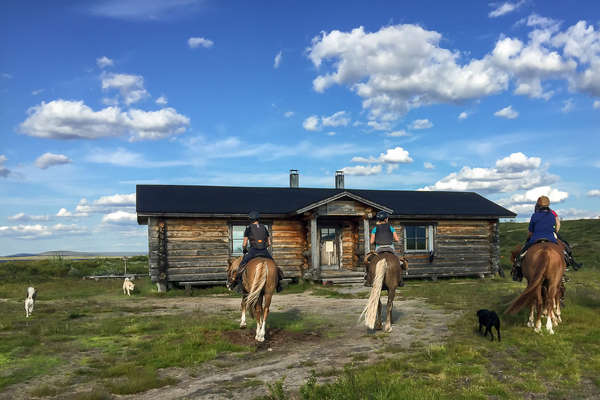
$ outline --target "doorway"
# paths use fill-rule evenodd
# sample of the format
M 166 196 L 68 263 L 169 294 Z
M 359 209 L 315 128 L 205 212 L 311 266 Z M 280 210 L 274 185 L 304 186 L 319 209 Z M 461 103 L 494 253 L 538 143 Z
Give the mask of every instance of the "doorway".
M 338 270 L 340 265 L 339 259 L 340 253 L 340 228 L 335 226 L 322 226 L 319 228 L 320 248 L 320 262 L 321 270 Z

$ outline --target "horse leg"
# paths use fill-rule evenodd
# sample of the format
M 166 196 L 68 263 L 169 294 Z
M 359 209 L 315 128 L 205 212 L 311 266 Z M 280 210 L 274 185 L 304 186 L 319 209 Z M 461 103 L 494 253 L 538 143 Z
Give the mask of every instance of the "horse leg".
M 377 316 L 376 317 L 375 330 L 381 330 L 382 328 L 382 322 L 381 313 L 382 305 L 380 300 L 378 300 Z
M 241 307 L 241 313 L 240 328 L 246 328 L 247 324 L 246 323 L 246 301 L 245 297 L 242 298 Z
M 269 312 L 270 302 L 271 304 L 272 295 L 270 292 L 269 294 L 265 294 L 264 299 L 263 312 L 261 330 L 261 336 L 262 340 L 260 341 L 265 341 L 266 331 L 266 323 Z
M 392 317 L 393 301 L 395 296 L 395 292 L 396 288 L 395 287 L 392 289 L 388 289 L 388 296 L 386 317 L 385 332 L 389 334 L 392 330 L 392 326 L 391 325 L 392 321 Z
M 255 318 L 257 322 L 257 326 L 256 331 L 255 340 L 262 342 L 264 341 L 264 337 L 261 338 L 262 325 L 264 321 L 263 322 L 262 307 L 262 300 L 263 302 L 262 295 L 261 295 L 258 300 L 255 307 Z
M 536 294 L 536 312 L 537 312 L 534 331 L 537 333 L 541 332 L 541 327 L 542 309 L 543 305 L 542 296 L 542 292 L 541 294 L 542 289 L 541 286 L 537 289 Z
M 556 295 L 556 285 L 551 285 L 548 290 L 548 299 L 546 307 L 548 316 L 547 314 L 546 330 L 547 330 L 549 334 L 554 334 L 553 327 L 552 319 L 554 319 L 553 307 L 553 303 L 555 299 Z
M 532 304 L 530 310 L 529 318 L 527 324 L 528 327 L 533 328 L 534 326 L 534 312 L 536 305 L 534 304 Z

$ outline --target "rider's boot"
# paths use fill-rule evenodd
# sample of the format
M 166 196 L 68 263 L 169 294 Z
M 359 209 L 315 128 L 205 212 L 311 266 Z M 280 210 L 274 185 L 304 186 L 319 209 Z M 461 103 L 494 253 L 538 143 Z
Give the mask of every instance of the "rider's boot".
M 522 269 L 521 264 L 521 257 L 520 255 L 515 258 L 513 267 L 514 269 L 512 276 L 513 281 L 522 281 L 523 277 Z

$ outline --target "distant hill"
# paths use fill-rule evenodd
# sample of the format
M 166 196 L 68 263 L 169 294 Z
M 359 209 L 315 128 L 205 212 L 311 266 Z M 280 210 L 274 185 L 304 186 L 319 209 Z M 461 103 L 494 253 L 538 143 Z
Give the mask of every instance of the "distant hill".
M 130 252 L 84 252 L 61 250 L 56 251 L 48 251 L 36 254 L 34 253 L 22 253 L 4 256 L 4 257 L 8 258 L 12 258 L 35 257 L 72 257 L 88 258 L 97 257 L 127 257 L 139 255 L 147 255 L 146 251 Z

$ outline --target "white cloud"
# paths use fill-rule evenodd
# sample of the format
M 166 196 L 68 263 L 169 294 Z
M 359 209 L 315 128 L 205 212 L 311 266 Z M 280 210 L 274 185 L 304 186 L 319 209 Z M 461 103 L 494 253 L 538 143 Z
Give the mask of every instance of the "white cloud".
M 587 219 L 600 219 L 600 212 L 596 211 L 584 210 L 572 208 L 567 209 L 559 209 L 555 210 L 559 216 L 561 220 Z
M 197 48 L 201 46 L 201 47 L 208 48 L 212 47 L 215 43 L 213 41 L 202 37 L 190 37 L 188 40 L 188 46 L 191 48 Z
M 55 154 L 47 152 L 37 158 L 35 162 L 36 166 L 42 169 L 46 169 L 52 166 L 61 165 L 71 163 L 71 160 L 67 156 L 60 154 Z
M 430 162 L 424 162 L 424 168 L 427 169 L 433 169 L 436 167 Z
M 515 110 L 513 110 L 511 105 L 508 106 L 494 113 L 495 116 L 510 119 L 514 119 L 518 117 L 519 113 Z
M 350 160 L 353 162 L 378 163 L 386 163 L 390 164 L 405 163 L 410 163 L 414 160 L 409 156 L 409 152 L 398 146 L 392 149 L 387 149 L 385 153 L 380 153 L 379 157 L 376 158 L 372 156 L 368 158 L 362 157 L 354 157 Z
M 350 123 L 350 119 L 345 111 L 339 111 L 330 116 L 326 117 L 325 116 L 321 117 L 321 122 L 323 126 L 333 127 L 346 126 Z
M 163 95 L 156 99 L 155 103 L 160 105 L 163 106 L 167 104 L 168 102 L 167 98 Z
M 418 119 L 413 121 L 410 125 L 410 129 L 417 130 L 427 129 L 433 127 L 433 123 L 427 119 Z
M 334 131 L 331 131 L 327 132 L 327 135 L 330 136 L 335 136 L 336 134 L 336 132 Z
M 10 221 L 25 222 L 34 221 L 46 221 L 50 218 L 46 215 L 28 215 L 22 212 L 16 214 L 12 216 L 6 217 Z
M 463 111 L 463 112 L 460 113 L 458 117 L 459 120 L 464 120 L 468 118 L 468 113 Z
M 371 120 L 367 122 L 367 126 L 371 127 L 372 129 L 382 131 L 386 131 L 391 130 L 392 126 L 389 122 L 381 122 L 373 120 Z
M 63 218 L 80 217 L 87 217 L 89 213 L 78 210 L 76 211 L 78 212 L 73 213 L 69 211 L 65 208 L 63 207 L 57 212 L 56 216 L 59 217 Z
M 370 166 L 372 165 L 364 166 L 358 165 L 360 166 L 346 167 L 342 168 L 342 171 L 347 175 L 365 176 L 376 175 L 382 172 L 382 165 L 378 165 Z
M 404 130 L 397 130 L 399 131 L 395 131 L 386 133 L 386 136 L 393 137 L 399 137 L 408 136 L 408 133 Z
M 505 15 L 514 11 L 520 7 L 526 2 L 523 0 L 515 3 L 505 2 L 499 5 L 496 2 L 489 5 L 497 8 L 491 11 L 488 15 L 490 18 L 494 18 Z
M 167 19 L 172 19 L 182 17 L 186 17 L 200 9 L 202 2 L 198 0 L 162 0 L 158 1 L 142 0 L 102 0 L 88 4 L 86 8 L 90 14 L 111 18 L 130 20 L 146 20 L 153 21 Z
M 557 177 L 548 173 L 546 166 L 540 166 L 541 160 L 534 157 L 528 159 L 524 154 L 525 161 L 523 161 L 517 152 L 503 159 L 498 160 L 494 168 L 485 168 L 464 166 L 460 171 L 451 173 L 437 182 L 433 185 L 424 187 L 423 190 L 475 191 L 490 193 L 508 193 L 520 190 L 527 190 L 543 186 L 548 186 L 557 181 Z
M 32 225 L 25 225 L 21 224 L 14 226 L 0 226 L 0 236 L 13 236 L 18 239 L 22 239 L 26 240 L 33 239 L 37 239 L 45 237 L 52 235 L 52 233 L 48 227 L 43 225 L 38 224 Z
M 524 154 L 520 152 L 516 152 L 518 153 L 513 153 L 503 159 L 497 160 L 495 164 L 498 171 L 505 172 L 520 172 L 524 171 L 538 168 L 541 164 L 541 159 L 537 157 L 528 157 Z
M 93 110 L 81 101 L 69 101 L 60 99 L 34 106 L 28 110 L 29 117 L 20 126 L 20 131 L 27 135 L 41 138 L 62 139 L 96 139 L 104 137 L 114 137 L 129 134 L 131 141 L 161 139 L 184 132 L 189 123 L 189 118 L 176 112 L 173 108 L 166 108 L 156 111 L 144 111 L 133 108 L 124 113 L 117 107 L 108 107 L 98 111 Z
M 397 164 L 388 164 L 386 170 L 387 174 L 390 174 L 395 170 L 399 168 L 399 165 Z
M 287 118 L 292 118 L 290 117 L 294 116 L 295 113 L 292 111 L 288 111 L 284 113 L 284 116 Z
M 563 101 L 563 107 L 561 108 L 561 112 L 566 113 L 568 113 L 574 109 L 574 101 L 572 98 L 566 99 L 568 100 Z
M 312 131 L 316 131 L 320 129 L 318 116 L 314 115 L 312 115 L 305 119 L 303 123 L 303 127 L 305 130 Z
M 282 60 L 282 51 L 279 51 L 275 57 L 274 59 L 274 63 L 273 67 L 276 69 L 278 69 Z
M 594 189 L 587 192 L 587 196 L 592 197 L 600 197 L 600 189 Z
M 88 233 L 88 228 L 74 224 L 67 225 L 59 223 L 52 226 L 51 228 L 54 234 L 63 235 L 76 235 Z
M 0 177 L 7 177 L 11 172 L 10 170 L 5 167 L 4 168 L 4 164 L 7 160 L 6 156 L 0 154 Z
M 600 109 L 600 100 L 595 100 L 593 104 L 593 108 L 596 109 Z
M 103 56 L 96 59 L 96 60 L 98 67 L 102 69 L 107 67 L 114 66 L 114 61 L 111 59 L 105 56 Z
M 568 198 L 569 194 L 566 192 L 547 186 L 542 186 L 540 187 L 532 188 L 523 193 L 518 193 L 513 195 L 507 199 L 502 199 L 498 201 L 502 205 L 518 213 L 526 213 L 533 212 L 533 207 L 539 197 L 543 195 L 549 197 L 552 207 L 554 208 L 553 204 L 560 203 Z
M 114 89 L 118 90 L 126 105 L 129 105 L 139 101 L 149 96 L 149 94 L 144 87 L 144 80 L 142 76 L 138 75 L 126 74 L 104 73 L 102 76 L 102 89 L 107 90 Z
M 44 89 L 37 89 L 32 91 L 32 95 L 36 96 L 44 92 L 46 90 Z
M 137 215 L 135 212 L 117 211 L 105 215 L 102 219 L 102 223 L 117 224 L 128 224 L 137 223 Z
M 103 196 L 93 202 L 95 205 L 104 206 L 108 206 L 112 207 L 117 206 L 124 207 L 128 206 L 133 207 L 136 203 L 136 193 L 129 194 L 118 194 L 107 196 Z

